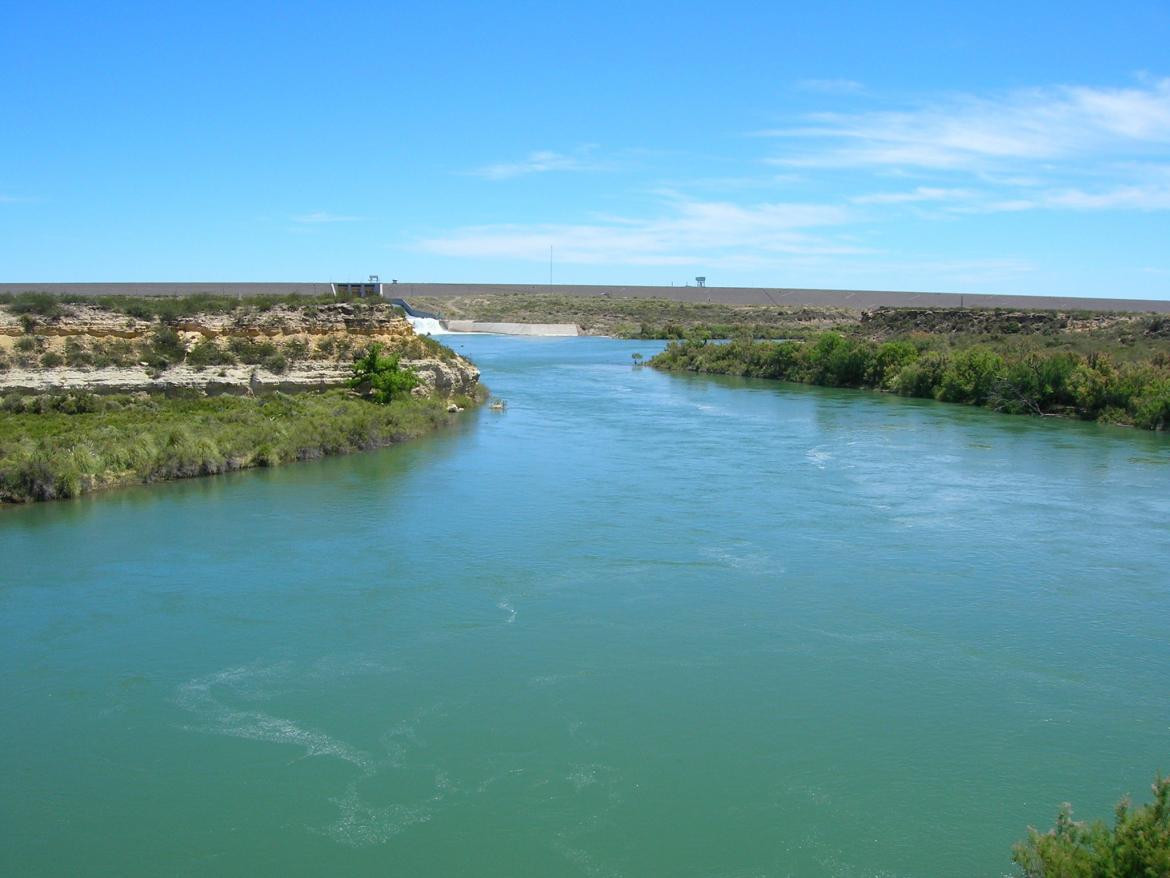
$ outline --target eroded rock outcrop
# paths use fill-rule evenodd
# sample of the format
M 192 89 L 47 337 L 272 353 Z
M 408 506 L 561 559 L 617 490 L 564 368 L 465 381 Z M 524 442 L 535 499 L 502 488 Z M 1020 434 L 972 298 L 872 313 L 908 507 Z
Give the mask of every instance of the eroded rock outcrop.
M 244 308 L 225 314 L 197 314 L 165 320 L 150 320 L 86 304 L 62 304 L 52 316 L 16 314 L 0 305 L 0 391 L 39 392 L 82 389 L 96 392 L 199 391 L 210 393 L 247 393 L 320 389 L 342 385 L 351 375 L 352 354 L 375 342 L 401 358 L 401 364 L 417 373 L 421 382 L 415 393 L 475 396 L 480 371 L 470 362 L 429 339 L 418 336 L 398 310 L 386 305 L 330 303 L 301 306 L 279 305 L 266 310 Z

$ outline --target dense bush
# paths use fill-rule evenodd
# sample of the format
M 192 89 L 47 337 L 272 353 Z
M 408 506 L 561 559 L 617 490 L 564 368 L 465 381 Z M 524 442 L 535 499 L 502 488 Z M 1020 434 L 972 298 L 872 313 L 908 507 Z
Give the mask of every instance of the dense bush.
M 1129 799 L 1123 799 L 1117 806 L 1112 828 L 1100 820 L 1089 824 L 1072 820 L 1070 807 L 1066 804 L 1059 813 L 1054 828 L 1045 834 L 1030 828 L 1028 838 L 1014 846 L 1013 860 L 1023 871 L 1025 878 L 1168 878 L 1170 874 L 1170 778 L 1158 778 L 1153 786 L 1154 801 L 1133 810 Z
M 353 376 L 348 383 L 350 387 L 358 389 L 363 392 L 373 401 L 380 404 L 386 404 L 406 394 L 420 382 L 418 378 L 412 371 L 399 367 L 399 357 L 382 355 L 382 345 L 375 343 L 370 345 L 366 352 L 355 359 L 353 366 Z
M 1005 366 L 1004 358 L 985 348 L 978 347 L 960 352 L 953 356 L 943 374 L 935 395 L 939 399 L 945 401 L 970 403 L 981 405 L 986 402 L 997 382 L 1003 377 Z
M 903 368 L 918 358 L 919 353 L 915 345 L 908 341 L 890 341 L 879 345 L 870 361 L 864 383 L 868 386 L 889 389 Z
M 829 332 L 821 335 L 813 341 L 805 356 L 807 379 L 815 384 L 842 387 L 862 387 L 874 356 L 873 344 L 852 339 L 833 332 Z
M 103 340 L 94 340 L 91 345 L 93 365 L 98 368 L 131 366 L 138 362 L 139 357 L 130 341 L 119 338 Z
M 59 297 L 46 293 L 31 292 L 19 294 L 6 294 L 0 295 L 0 304 L 5 304 L 10 312 L 19 315 L 33 315 L 45 318 L 53 318 L 59 316 L 64 312 L 61 306 L 63 300 Z
M 164 369 L 183 361 L 187 353 L 185 345 L 178 333 L 175 329 L 163 323 L 159 323 L 154 330 L 146 347 L 142 350 L 143 361 L 153 368 L 158 369 Z
M 219 346 L 215 339 L 205 338 L 194 345 L 187 354 L 186 361 L 188 365 L 198 368 L 221 365 L 231 365 L 237 362 L 235 355 Z
M 257 340 L 243 336 L 230 338 L 227 349 L 242 363 L 249 364 L 259 364 L 268 359 L 276 357 L 279 353 L 277 347 L 273 342 L 266 340 Z
M 1170 361 L 1155 356 L 1146 361 L 1116 364 L 1110 356 L 1097 352 L 1082 353 L 1026 347 L 1000 352 L 980 343 L 950 350 L 930 348 L 938 340 L 928 337 L 878 343 L 829 331 L 805 341 L 770 342 L 741 337 L 723 345 L 696 338 L 673 342 L 649 363 L 657 368 L 770 378 L 840 387 L 865 387 L 891 391 L 902 395 L 986 406 L 1009 413 L 1058 413 L 1155 429 L 1170 429 Z

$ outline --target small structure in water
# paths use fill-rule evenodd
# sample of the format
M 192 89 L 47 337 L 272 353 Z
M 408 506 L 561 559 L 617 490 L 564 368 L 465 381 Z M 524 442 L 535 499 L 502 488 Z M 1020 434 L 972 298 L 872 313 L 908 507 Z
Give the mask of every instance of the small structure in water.
M 504 411 L 506 408 L 506 401 L 502 399 L 494 399 L 489 404 L 489 408 L 494 411 Z

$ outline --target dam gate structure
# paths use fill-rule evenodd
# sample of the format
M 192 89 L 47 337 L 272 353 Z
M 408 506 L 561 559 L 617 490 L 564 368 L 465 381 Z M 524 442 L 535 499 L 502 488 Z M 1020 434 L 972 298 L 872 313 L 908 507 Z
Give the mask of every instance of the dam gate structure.
M 332 292 L 334 296 L 357 297 L 361 298 L 370 297 L 382 297 L 382 284 L 377 280 L 377 276 L 371 276 L 371 280 L 366 282 L 344 283 L 331 283 Z

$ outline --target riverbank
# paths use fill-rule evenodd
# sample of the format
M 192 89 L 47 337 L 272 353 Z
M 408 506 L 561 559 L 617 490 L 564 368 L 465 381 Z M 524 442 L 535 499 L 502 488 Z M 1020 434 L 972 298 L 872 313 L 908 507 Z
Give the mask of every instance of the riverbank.
M 0 306 L 0 503 L 66 498 L 101 489 L 267 466 L 380 447 L 420 436 L 451 423 L 458 412 L 484 397 L 477 367 L 447 347 L 415 333 L 398 309 L 382 303 L 281 300 L 245 303 L 229 299 L 64 301 L 50 297 L 22 296 Z M 344 388 L 352 377 L 354 357 L 375 344 L 413 376 L 415 387 L 387 405 L 378 405 Z
M 658 369 L 765 378 L 834 387 L 873 389 L 908 396 L 981 406 L 1006 413 L 1060 415 L 1155 430 L 1170 428 L 1170 343 L 1158 335 L 1130 345 L 1126 360 L 1114 348 L 1094 347 L 1078 351 L 1069 340 L 1045 347 L 1034 339 L 971 343 L 968 337 L 920 333 L 883 342 L 828 332 L 805 341 L 768 342 L 741 338 L 725 344 L 695 339 L 672 342 L 648 363 Z
M 474 404 L 472 398 L 406 397 L 383 406 L 371 403 L 340 389 L 321 393 L 286 394 L 278 392 L 261 397 L 220 396 L 197 398 L 169 398 L 156 394 L 113 395 L 71 394 L 6 399 L 0 422 L 0 502 L 9 503 L 69 498 L 103 489 L 272 466 L 387 446 L 419 437 L 452 424 L 459 415 L 448 410 L 453 402 L 460 408 Z

